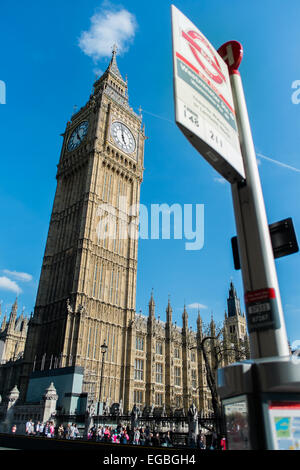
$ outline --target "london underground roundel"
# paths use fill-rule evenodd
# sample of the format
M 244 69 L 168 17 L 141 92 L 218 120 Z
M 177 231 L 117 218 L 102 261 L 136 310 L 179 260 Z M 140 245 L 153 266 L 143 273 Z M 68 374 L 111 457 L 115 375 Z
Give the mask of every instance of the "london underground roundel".
M 194 24 L 176 8 L 172 5 L 173 60 L 174 78 L 175 119 L 177 124 L 186 137 L 204 158 L 226 179 L 231 183 L 243 180 L 245 176 L 241 152 L 228 68 L 221 56 L 208 40 Z

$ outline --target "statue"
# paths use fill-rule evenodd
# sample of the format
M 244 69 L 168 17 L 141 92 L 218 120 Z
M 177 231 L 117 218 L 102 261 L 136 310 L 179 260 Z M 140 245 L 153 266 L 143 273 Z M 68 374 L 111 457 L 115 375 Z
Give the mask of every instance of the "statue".
M 110 408 L 108 398 L 107 398 L 103 405 L 103 415 L 108 416 L 110 413 Z
M 139 408 L 134 404 L 131 414 L 131 425 L 132 429 L 138 427 L 139 421 Z
M 154 411 L 154 404 L 152 404 L 150 408 L 149 415 L 149 417 L 153 417 Z
M 93 417 L 95 416 L 95 407 L 94 402 L 91 402 L 86 411 L 85 420 L 85 433 L 86 437 L 89 431 L 93 426 L 94 425 L 94 421 Z
M 198 432 L 198 412 L 196 407 L 194 403 L 190 406 L 190 407 L 188 411 L 188 416 L 189 436 L 189 443 L 191 447 L 196 447 L 196 444 Z
M 88 412 L 90 417 L 96 416 L 95 415 L 95 407 L 94 402 L 91 402 L 91 403 L 88 408 Z
M 123 404 L 122 399 L 120 399 L 119 406 L 119 416 L 123 416 Z
M 67 309 L 68 313 L 73 313 L 73 310 L 71 306 L 69 298 L 68 298 L 66 302 L 67 304 Z

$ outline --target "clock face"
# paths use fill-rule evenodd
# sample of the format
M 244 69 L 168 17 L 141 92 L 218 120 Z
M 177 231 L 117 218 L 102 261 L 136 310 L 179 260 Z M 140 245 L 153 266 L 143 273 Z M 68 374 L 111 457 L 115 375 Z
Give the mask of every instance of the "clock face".
M 126 126 L 121 122 L 116 121 L 112 123 L 111 128 L 111 134 L 114 141 L 119 148 L 127 153 L 132 153 L 135 151 L 136 145 L 134 137 L 132 133 L 127 126 Z
M 81 143 L 84 139 L 87 134 L 89 125 L 88 121 L 83 121 L 78 125 L 72 133 L 70 137 L 67 145 L 67 149 L 68 151 L 72 151 L 76 149 Z

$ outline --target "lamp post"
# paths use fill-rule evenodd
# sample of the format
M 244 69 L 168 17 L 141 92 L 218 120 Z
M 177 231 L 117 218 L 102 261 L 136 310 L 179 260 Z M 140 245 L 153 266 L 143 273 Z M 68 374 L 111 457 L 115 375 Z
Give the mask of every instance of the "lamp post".
M 105 342 L 105 339 L 104 342 L 101 346 L 102 360 L 101 368 L 100 381 L 99 398 L 99 407 L 98 414 L 100 414 L 101 399 L 102 393 L 102 385 L 103 377 L 104 359 L 105 354 L 107 351 L 108 347 Z

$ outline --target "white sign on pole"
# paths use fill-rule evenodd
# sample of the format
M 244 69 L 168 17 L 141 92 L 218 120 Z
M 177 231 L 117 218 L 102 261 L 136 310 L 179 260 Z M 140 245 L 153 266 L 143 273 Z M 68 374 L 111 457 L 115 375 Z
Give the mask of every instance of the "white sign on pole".
M 240 147 L 236 120 L 230 82 L 227 66 L 219 54 L 204 36 L 189 19 L 184 16 L 176 7 L 172 5 L 172 22 L 175 112 L 176 123 L 191 143 L 214 168 L 229 182 L 242 181 L 245 177 L 243 162 Z

